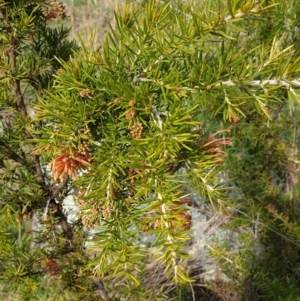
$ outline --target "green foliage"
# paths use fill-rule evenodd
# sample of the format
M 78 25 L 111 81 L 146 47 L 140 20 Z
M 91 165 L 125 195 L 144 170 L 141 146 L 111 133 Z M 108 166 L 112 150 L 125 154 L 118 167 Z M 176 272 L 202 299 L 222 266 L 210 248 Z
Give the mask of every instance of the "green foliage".
M 194 282 L 184 264 L 190 257 L 188 246 L 191 239 L 190 218 L 183 201 L 187 196 L 187 187 L 192 185 L 199 195 L 207 198 L 213 208 L 232 206 L 236 209 L 231 226 L 247 229 L 254 225 L 254 234 L 247 230 L 240 238 L 244 248 L 237 254 L 224 244 L 210 250 L 223 267 L 229 281 L 239 278 L 235 288 L 241 298 L 252 300 L 266 294 L 266 300 L 287 300 L 298 295 L 299 233 L 296 181 L 288 188 L 291 193 L 287 196 L 286 181 L 297 164 L 297 138 L 300 62 L 296 43 L 299 5 L 294 1 L 289 6 L 271 1 L 203 1 L 199 3 L 169 2 L 150 0 L 135 6 L 127 3 L 115 15 L 116 28 L 110 28 L 101 47 L 95 51 L 83 44 L 79 48 L 75 42 L 66 40 L 70 30 L 50 25 L 51 19 L 66 16 L 63 6 L 47 1 L 31 2 L 21 1 L 1 2 L 1 90 L 0 111 L 2 122 L 0 133 L 0 165 L 1 255 L 9 264 L 0 264 L 1 280 L 6 289 L 18 290 L 24 300 L 44 299 L 53 300 L 99 299 L 124 300 L 167 299 L 158 288 L 151 290 L 144 287 L 148 264 L 155 261 L 163 270 L 163 279 L 178 284 L 178 300 L 185 296 L 185 283 Z M 65 198 L 73 195 L 81 213 L 71 225 L 61 207 Z M 229 187 L 220 180 L 220 171 L 225 168 L 232 183 L 237 189 L 239 197 L 229 198 Z M 227 147 L 232 144 L 228 159 L 223 165 Z M 50 295 L 45 287 L 48 282 L 54 287 Z M 279 39 L 286 27 L 290 30 Z M 20 219 L 29 215 L 28 221 Z
M 0 176 L 1 248 L 1 275 L 0 279 L 4 292 L 14 292 L 24 300 L 44 300 L 49 290 L 45 289 L 48 275 L 47 262 L 56 255 L 63 254 L 58 242 L 63 233 L 57 233 L 55 244 L 55 252 L 51 251 L 49 236 L 54 235 L 56 222 L 53 218 L 45 223 L 44 231 L 39 239 L 34 230 L 33 217 L 44 207 L 47 199 L 54 201 L 53 190 L 56 185 L 51 184 L 45 173 L 45 164 L 41 156 L 33 154 L 33 124 L 32 119 L 34 112 L 33 107 L 37 100 L 38 95 L 43 95 L 46 89 L 51 87 L 53 80 L 53 74 L 60 66 L 57 57 L 68 60 L 73 51 L 80 49 L 75 42 L 66 40 L 69 30 L 62 27 L 58 28 L 49 28 L 49 22 L 44 11 L 48 2 L 42 0 L 38 3 L 25 1 L 1 1 L 0 6 L 1 13 L 0 44 L 1 93 L 0 108 L 1 125 L 0 130 Z M 50 245 L 48 249 L 32 246 L 46 244 Z

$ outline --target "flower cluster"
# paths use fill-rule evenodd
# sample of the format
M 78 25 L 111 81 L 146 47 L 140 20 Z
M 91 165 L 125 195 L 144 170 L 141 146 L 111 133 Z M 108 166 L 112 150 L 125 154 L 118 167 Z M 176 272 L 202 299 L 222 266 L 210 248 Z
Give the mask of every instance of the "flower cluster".
M 71 152 L 68 150 L 63 151 L 62 153 L 50 162 L 49 167 L 51 171 L 51 175 L 55 181 L 59 179 L 62 183 L 66 175 L 72 177 L 76 177 L 79 170 L 85 169 L 90 163 L 90 156 L 84 148 L 79 150 L 74 150 Z
M 129 106 L 133 107 L 136 103 L 136 101 L 134 100 L 130 100 L 128 104 Z
M 114 104 L 118 104 L 121 103 L 121 99 L 119 98 L 115 98 L 113 101 Z
M 200 146 L 200 150 L 205 151 L 207 154 L 216 156 L 215 157 L 213 161 L 216 163 L 221 164 L 222 164 L 224 160 L 224 155 L 225 157 L 228 153 L 221 148 L 221 147 L 225 145 L 231 146 L 232 144 L 232 140 L 233 139 L 224 137 L 222 138 L 217 138 L 216 140 L 215 136 L 219 134 L 224 132 L 228 132 L 230 130 L 221 130 L 208 136 L 205 140 L 201 142 Z
M 91 90 L 87 88 L 88 89 L 85 89 L 79 92 L 79 95 L 84 98 L 90 96 L 88 95 L 93 94 Z
M 128 120 L 132 120 L 135 116 L 135 110 L 132 109 L 126 112 L 126 119 Z
M 89 228 L 93 228 L 95 224 L 95 222 L 90 214 L 84 214 L 81 219 L 82 224 L 86 227 Z
M 63 3 L 55 1 L 52 1 L 47 8 L 46 6 L 42 7 L 42 13 L 46 18 L 48 20 L 55 19 L 58 17 L 64 18 L 68 17 L 65 6 L 64 7 Z
M 80 187 L 75 197 L 76 203 L 78 206 L 82 214 L 81 215 L 81 221 L 84 226 L 88 228 L 92 228 L 97 225 L 100 225 L 100 221 L 102 218 L 105 219 L 110 218 L 113 212 L 113 210 L 111 206 L 105 204 L 105 198 L 100 199 L 96 202 L 92 200 L 84 198 L 87 194 L 87 189 L 83 188 L 85 187 Z
M 110 218 L 113 212 L 112 208 L 109 206 L 105 207 L 107 208 L 102 209 L 102 213 L 101 211 L 103 218 L 107 219 Z
M 110 218 L 113 212 L 113 208 L 112 210 L 111 206 L 107 206 L 104 208 L 99 204 L 94 204 L 93 206 L 92 204 L 91 210 L 85 210 L 82 214 L 81 221 L 84 226 L 88 228 L 92 228 L 95 226 L 100 225 L 100 219 L 102 218 L 106 219 Z
M 136 124 L 135 124 L 130 127 L 130 133 L 134 139 L 135 137 L 136 139 L 141 138 L 143 129 L 143 125 L 140 123 Z
M 90 191 L 90 189 L 85 188 L 87 187 L 80 186 L 78 190 L 76 194 L 75 193 L 75 198 L 76 204 L 79 208 L 81 210 L 85 210 L 91 206 L 91 202 L 89 198 L 86 198 L 86 197 Z

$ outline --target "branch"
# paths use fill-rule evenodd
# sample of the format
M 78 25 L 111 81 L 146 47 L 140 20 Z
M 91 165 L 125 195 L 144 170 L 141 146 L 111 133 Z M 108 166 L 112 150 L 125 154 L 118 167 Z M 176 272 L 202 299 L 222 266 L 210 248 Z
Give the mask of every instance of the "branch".
M 56 197 L 58 196 L 61 191 L 65 186 L 66 185 L 69 178 L 69 176 L 67 175 L 65 175 L 63 181 L 52 190 L 50 196 L 48 197 L 46 205 L 44 211 L 43 217 L 46 218 L 47 218 L 48 211 L 50 202 Z
M 4 123 L 2 123 L 2 126 L 5 128 L 9 128 L 11 125 L 11 120 L 13 116 L 13 112 L 7 111 L 0 111 L 0 118 L 2 118 Z
M 258 5 L 247 11 L 245 10 L 246 11 L 241 10 L 239 11 L 235 14 L 229 15 L 224 18 L 225 23 L 226 22 L 230 22 L 228 21 L 239 19 L 244 17 L 250 14 L 254 14 L 254 15 L 260 12 L 261 11 L 261 7 L 262 6 Z
M 159 128 L 161 131 L 162 129 L 162 121 L 160 117 L 160 113 L 157 111 L 156 106 L 153 106 L 152 109 L 152 113 L 154 117 L 154 120 L 156 124 Z
M 300 87 L 300 77 L 299 79 L 295 79 L 290 81 L 280 80 L 251 80 L 244 83 L 244 85 L 256 87 L 273 86 L 282 86 L 287 88 L 288 89 L 293 86 Z M 240 82 L 235 82 L 231 80 L 227 80 L 229 81 L 221 81 L 223 82 L 217 84 L 216 86 L 223 86 L 221 85 L 228 86 L 239 86 L 240 84 Z
M 12 150 L 2 141 L 0 141 L 0 146 L 2 146 L 1 150 L 2 154 L 6 155 L 8 159 L 12 159 L 14 161 L 23 165 L 26 165 L 26 163 L 25 159 Z
M 15 78 L 14 82 L 13 87 L 14 94 L 15 92 L 16 100 L 17 104 L 23 117 L 27 117 L 27 112 L 26 107 L 20 85 L 20 79 Z M 11 71 L 14 76 L 15 74 L 17 64 L 16 59 L 17 55 L 16 52 L 16 48 L 18 44 L 18 40 L 14 35 L 11 39 L 9 48 L 7 51 L 7 55 L 9 59 L 10 67 L 10 71 Z M 1 11 L 3 16 L 3 22 L 6 27 L 7 27 L 7 32 L 12 33 L 13 30 L 11 24 L 8 22 L 5 8 L 4 7 Z
M 15 78 L 12 87 L 14 93 L 16 97 L 16 102 L 22 117 L 27 119 L 28 115 L 23 93 L 21 90 L 21 81 L 19 78 Z M 10 64 L 10 70 L 14 76 L 15 75 L 17 64 L 17 59 L 16 61 L 17 56 L 16 47 L 18 46 L 19 42 L 16 37 L 12 37 L 10 42 L 10 46 L 7 52 L 8 59 Z M 44 188 L 46 187 L 45 184 L 42 170 L 39 157 L 38 155 L 33 155 L 33 157 L 37 182 Z M 8 32 L 12 33 L 12 28 L 11 24 L 7 21 L 6 9 L 2 9 L 3 21 L 7 28 Z M 25 132 L 28 138 L 32 136 L 30 132 L 25 128 Z
M 109 296 L 108 295 L 104 287 L 104 285 L 102 281 L 101 280 L 94 277 L 92 280 L 92 281 L 94 285 L 97 290 L 97 294 L 101 299 L 105 299 Z

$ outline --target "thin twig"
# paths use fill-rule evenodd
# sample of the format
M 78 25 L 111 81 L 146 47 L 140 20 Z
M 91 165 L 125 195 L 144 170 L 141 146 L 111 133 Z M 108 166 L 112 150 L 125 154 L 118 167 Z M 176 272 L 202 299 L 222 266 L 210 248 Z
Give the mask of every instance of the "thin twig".
M 192 295 L 193 301 L 196 301 L 195 296 L 194 290 L 192 285 L 190 282 L 189 284 L 191 288 Z
M 69 178 L 69 176 L 67 175 L 65 175 L 63 181 L 53 189 L 49 197 L 48 197 L 44 211 L 43 217 L 44 219 L 47 218 L 48 211 L 50 202 L 56 197 L 58 196 L 58 195 L 65 186 L 66 185 Z

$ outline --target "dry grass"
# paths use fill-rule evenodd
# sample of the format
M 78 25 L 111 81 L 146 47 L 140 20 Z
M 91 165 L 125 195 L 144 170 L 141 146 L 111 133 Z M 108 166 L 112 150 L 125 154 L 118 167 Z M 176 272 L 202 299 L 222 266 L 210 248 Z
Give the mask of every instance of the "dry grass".
M 114 27 L 114 12 L 118 7 L 122 7 L 124 0 L 103 0 L 99 1 L 95 0 L 88 0 L 84 1 L 80 0 L 66 0 L 63 1 L 67 8 L 67 11 L 70 16 L 65 22 L 66 26 L 71 26 L 71 38 L 78 38 L 78 36 L 83 37 L 83 40 L 90 37 L 93 30 L 96 30 L 95 38 L 93 42 L 94 48 L 98 47 L 102 42 L 110 23 Z
M 194 208 L 191 212 L 194 220 L 193 222 L 194 236 L 189 247 L 189 251 L 192 255 L 193 259 L 183 263 L 184 268 L 195 281 L 186 287 L 185 297 L 184 301 L 240 301 L 241 299 L 237 292 L 239 285 L 227 277 L 219 265 L 215 261 L 205 250 L 208 246 L 212 244 L 216 237 L 224 233 L 224 227 L 228 221 L 228 218 L 212 210 L 207 210 L 204 215 L 195 213 L 198 209 Z M 146 289 L 151 290 L 160 289 L 164 294 L 169 296 L 170 300 L 173 295 L 176 300 L 176 288 L 175 283 L 168 281 L 164 275 L 163 268 L 157 262 L 153 261 L 147 265 L 146 277 L 144 281 L 144 285 Z M 231 234 L 234 235 L 233 231 Z

